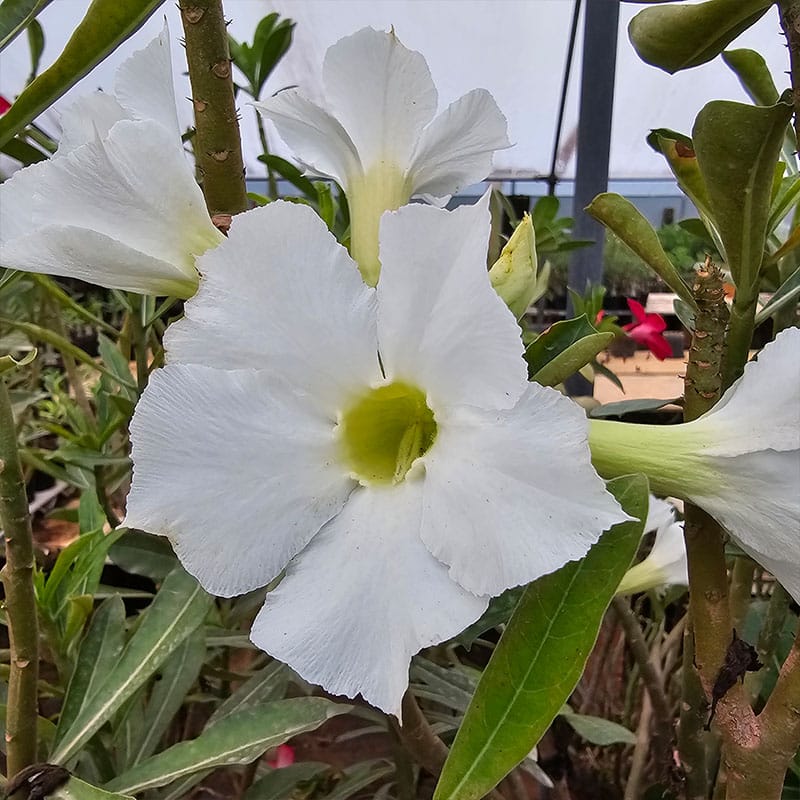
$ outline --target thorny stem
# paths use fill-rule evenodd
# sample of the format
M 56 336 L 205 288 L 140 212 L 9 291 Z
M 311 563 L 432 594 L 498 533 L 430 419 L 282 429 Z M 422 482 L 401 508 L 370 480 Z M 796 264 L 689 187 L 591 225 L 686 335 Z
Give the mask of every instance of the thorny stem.
M 624 631 L 630 651 L 639 667 L 641 676 L 647 690 L 652 706 L 654 720 L 653 741 L 653 749 L 660 777 L 666 774 L 671 762 L 673 733 L 672 716 L 663 687 L 662 680 L 659 671 L 653 662 L 638 620 L 627 600 L 621 597 L 615 597 L 612 601 L 612 607 Z
M 180 0 L 179 5 L 185 38 L 187 58 L 195 112 L 196 134 L 194 148 L 198 171 L 210 216 L 234 215 L 247 209 L 247 202 L 240 134 L 234 94 L 226 25 L 221 0 Z
M 793 90 L 794 105 L 795 111 L 794 122 L 797 141 L 800 143 L 800 0 L 779 0 L 780 19 L 787 42 L 790 60 L 790 73 Z
M 11 777 L 37 761 L 37 752 L 38 619 L 33 584 L 34 554 L 31 525 L 26 492 L 17 446 L 16 433 L 9 395 L 4 381 L 0 377 L 0 525 L 4 530 L 6 563 L 0 574 L 5 590 L 5 602 L 10 642 L 10 671 L 8 689 L 6 724 L 7 772 Z

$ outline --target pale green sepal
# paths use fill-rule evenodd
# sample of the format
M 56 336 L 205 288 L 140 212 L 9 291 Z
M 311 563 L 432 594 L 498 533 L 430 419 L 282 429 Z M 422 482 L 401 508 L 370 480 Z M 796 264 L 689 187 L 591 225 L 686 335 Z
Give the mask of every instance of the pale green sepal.
M 37 355 L 37 350 L 35 348 L 30 351 L 22 358 L 18 360 L 10 355 L 0 357 L 0 375 L 6 372 L 17 368 L 26 366 L 33 362 Z
M 640 58 L 644 61 L 671 74 L 708 62 L 720 53 L 725 47 L 766 13 L 774 0 L 708 0 L 698 4 L 676 3 L 645 9 L 632 19 L 628 28 L 629 37 Z
M 502 250 L 500 256 L 489 271 L 492 286 L 518 320 L 524 315 L 531 303 L 535 301 L 537 292 L 540 288 L 535 231 L 531 215 L 525 213 L 523 218 Z
M 728 101 L 711 101 L 698 114 L 693 128 L 692 139 L 698 163 L 707 191 L 712 215 L 720 233 L 728 266 L 737 289 L 737 298 L 753 296 L 757 288 L 764 251 L 774 174 L 785 131 L 793 110 L 787 95 L 777 104 L 767 107 L 754 106 Z

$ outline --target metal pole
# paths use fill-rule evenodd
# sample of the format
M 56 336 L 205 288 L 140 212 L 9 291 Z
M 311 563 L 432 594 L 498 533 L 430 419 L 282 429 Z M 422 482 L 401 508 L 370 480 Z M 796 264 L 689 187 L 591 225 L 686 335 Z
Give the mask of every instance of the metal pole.
M 588 0 L 585 6 L 584 32 L 574 205 L 574 236 L 579 239 L 593 239 L 595 244 L 574 251 L 569 267 L 568 286 L 582 294 L 589 284 L 601 284 L 603 270 L 604 228 L 583 211 L 596 195 L 607 190 L 619 12 L 619 0 Z M 578 375 L 568 381 L 567 387 L 572 394 L 587 395 L 592 393 L 592 384 Z M 567 315 L 572 316 L 571 304 L 568 298 Z

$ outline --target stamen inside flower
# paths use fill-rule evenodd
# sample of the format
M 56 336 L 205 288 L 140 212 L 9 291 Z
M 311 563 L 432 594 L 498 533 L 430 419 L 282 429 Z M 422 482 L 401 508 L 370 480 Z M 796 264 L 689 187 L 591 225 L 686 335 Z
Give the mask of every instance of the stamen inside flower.
M 367 391 L 341 416 L 339 430 L 344 459 L 356 478 L 363 484 L 396 484 L 403 480 L 416 459 L 428 451 L 435 439 L 437 430 L 434 414 L 427 404 L 425 394 L 416 387 L 399 381 Z

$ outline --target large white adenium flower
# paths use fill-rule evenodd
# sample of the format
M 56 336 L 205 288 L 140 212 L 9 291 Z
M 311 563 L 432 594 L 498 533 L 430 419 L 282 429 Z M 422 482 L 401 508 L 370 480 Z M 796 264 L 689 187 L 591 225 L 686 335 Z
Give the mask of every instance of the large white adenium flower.
M 681 585 L 688 586 L 688 565 L 683 533 L 683 523 L 675 520 L 674 507 L 665 501 L 650 495 L 648 514 L 644 528 L 644 533 L 656 532 L 652 548 L 646 557 L 628 570 L 622 580 L 617 590 L 617 594 L 629 594 L 672 585 Z
M 670 426 L 640 425 L 593 420 L 589 431 L 593 460 L 600 473 L 610 476 L 635 471 L 645 472 L 654 491 L 688 500 L 703 508 L 719 522 L 742 549 L 774 575 L 794 598 L 800 602 L 800 329 L 785 329 L 746 366 L 743 375 L 730 387 L 712 410 L 690 423 Z
M 605 529 L 627 518 L 590 465 L 585 414 L 558 392 L 527 382 L 520 332 L 511 313 L 490 287 L 485 260 L 489 230 L 488 195 L 477 205 L 450 212 L 418 204 L 384 216 L 381 232 L 382 275 L 376 290 L 366 286 L 353 262 L 312 210 L 280 201 L 235 217 L 228 240 L 199 259 L 203 277 L 198 293 L 186 304 L 186 317 L 166 332 L 167 367 L 154 373 L 131 422 L 134 475 L 125 524 L 170 538 L 182 563 L 210 592 L 229 597 L 266 585 L 287 570 L 256 619 L 250 636 L 260 647 L 334 694 L 357 695 L 398 717 L 413 653 L 454 636 L 484 613 L 490 596 L 534 579 L 584 555 Z
M 451 104 L 443 113 L 435 117 L 439 98 L 424 56 L 403 46 L 394 33 L 365 28 L 335 43 L 326 53 L 322 71 L 326 108 L 309 101 L 296 88 L 283 91 L 254 106 L 275 124 L 279 134 L 310 173 L 335 180 L 343 187 L 348 199 L 351 224 L 351 252 L 368 284 L 375 285 L 379 275 L 378 242 L 379 221 L 384 211 L 397 209 L 418 194 L 445 201 L 460 189 L 484 179 L 490 171 L 494 151 L 509 146 L 506 121 L 488 90 L 475 88 Z
M 183 150 L 176 112 L 168 31 L 166 26 L 159 37 L 126 60 L 117 71 L 114 96 L 99 91 L 80 99 L 61 114 L 63 133 L 59 149 L 52 159 L 22 169 L 0 186 L 0 264 L 15 269 L 77 278 L 104 286 L 144 293 L 190 297 L 199 283 L 194 258 L 225 238 L 211 222 L 192 167 Z

